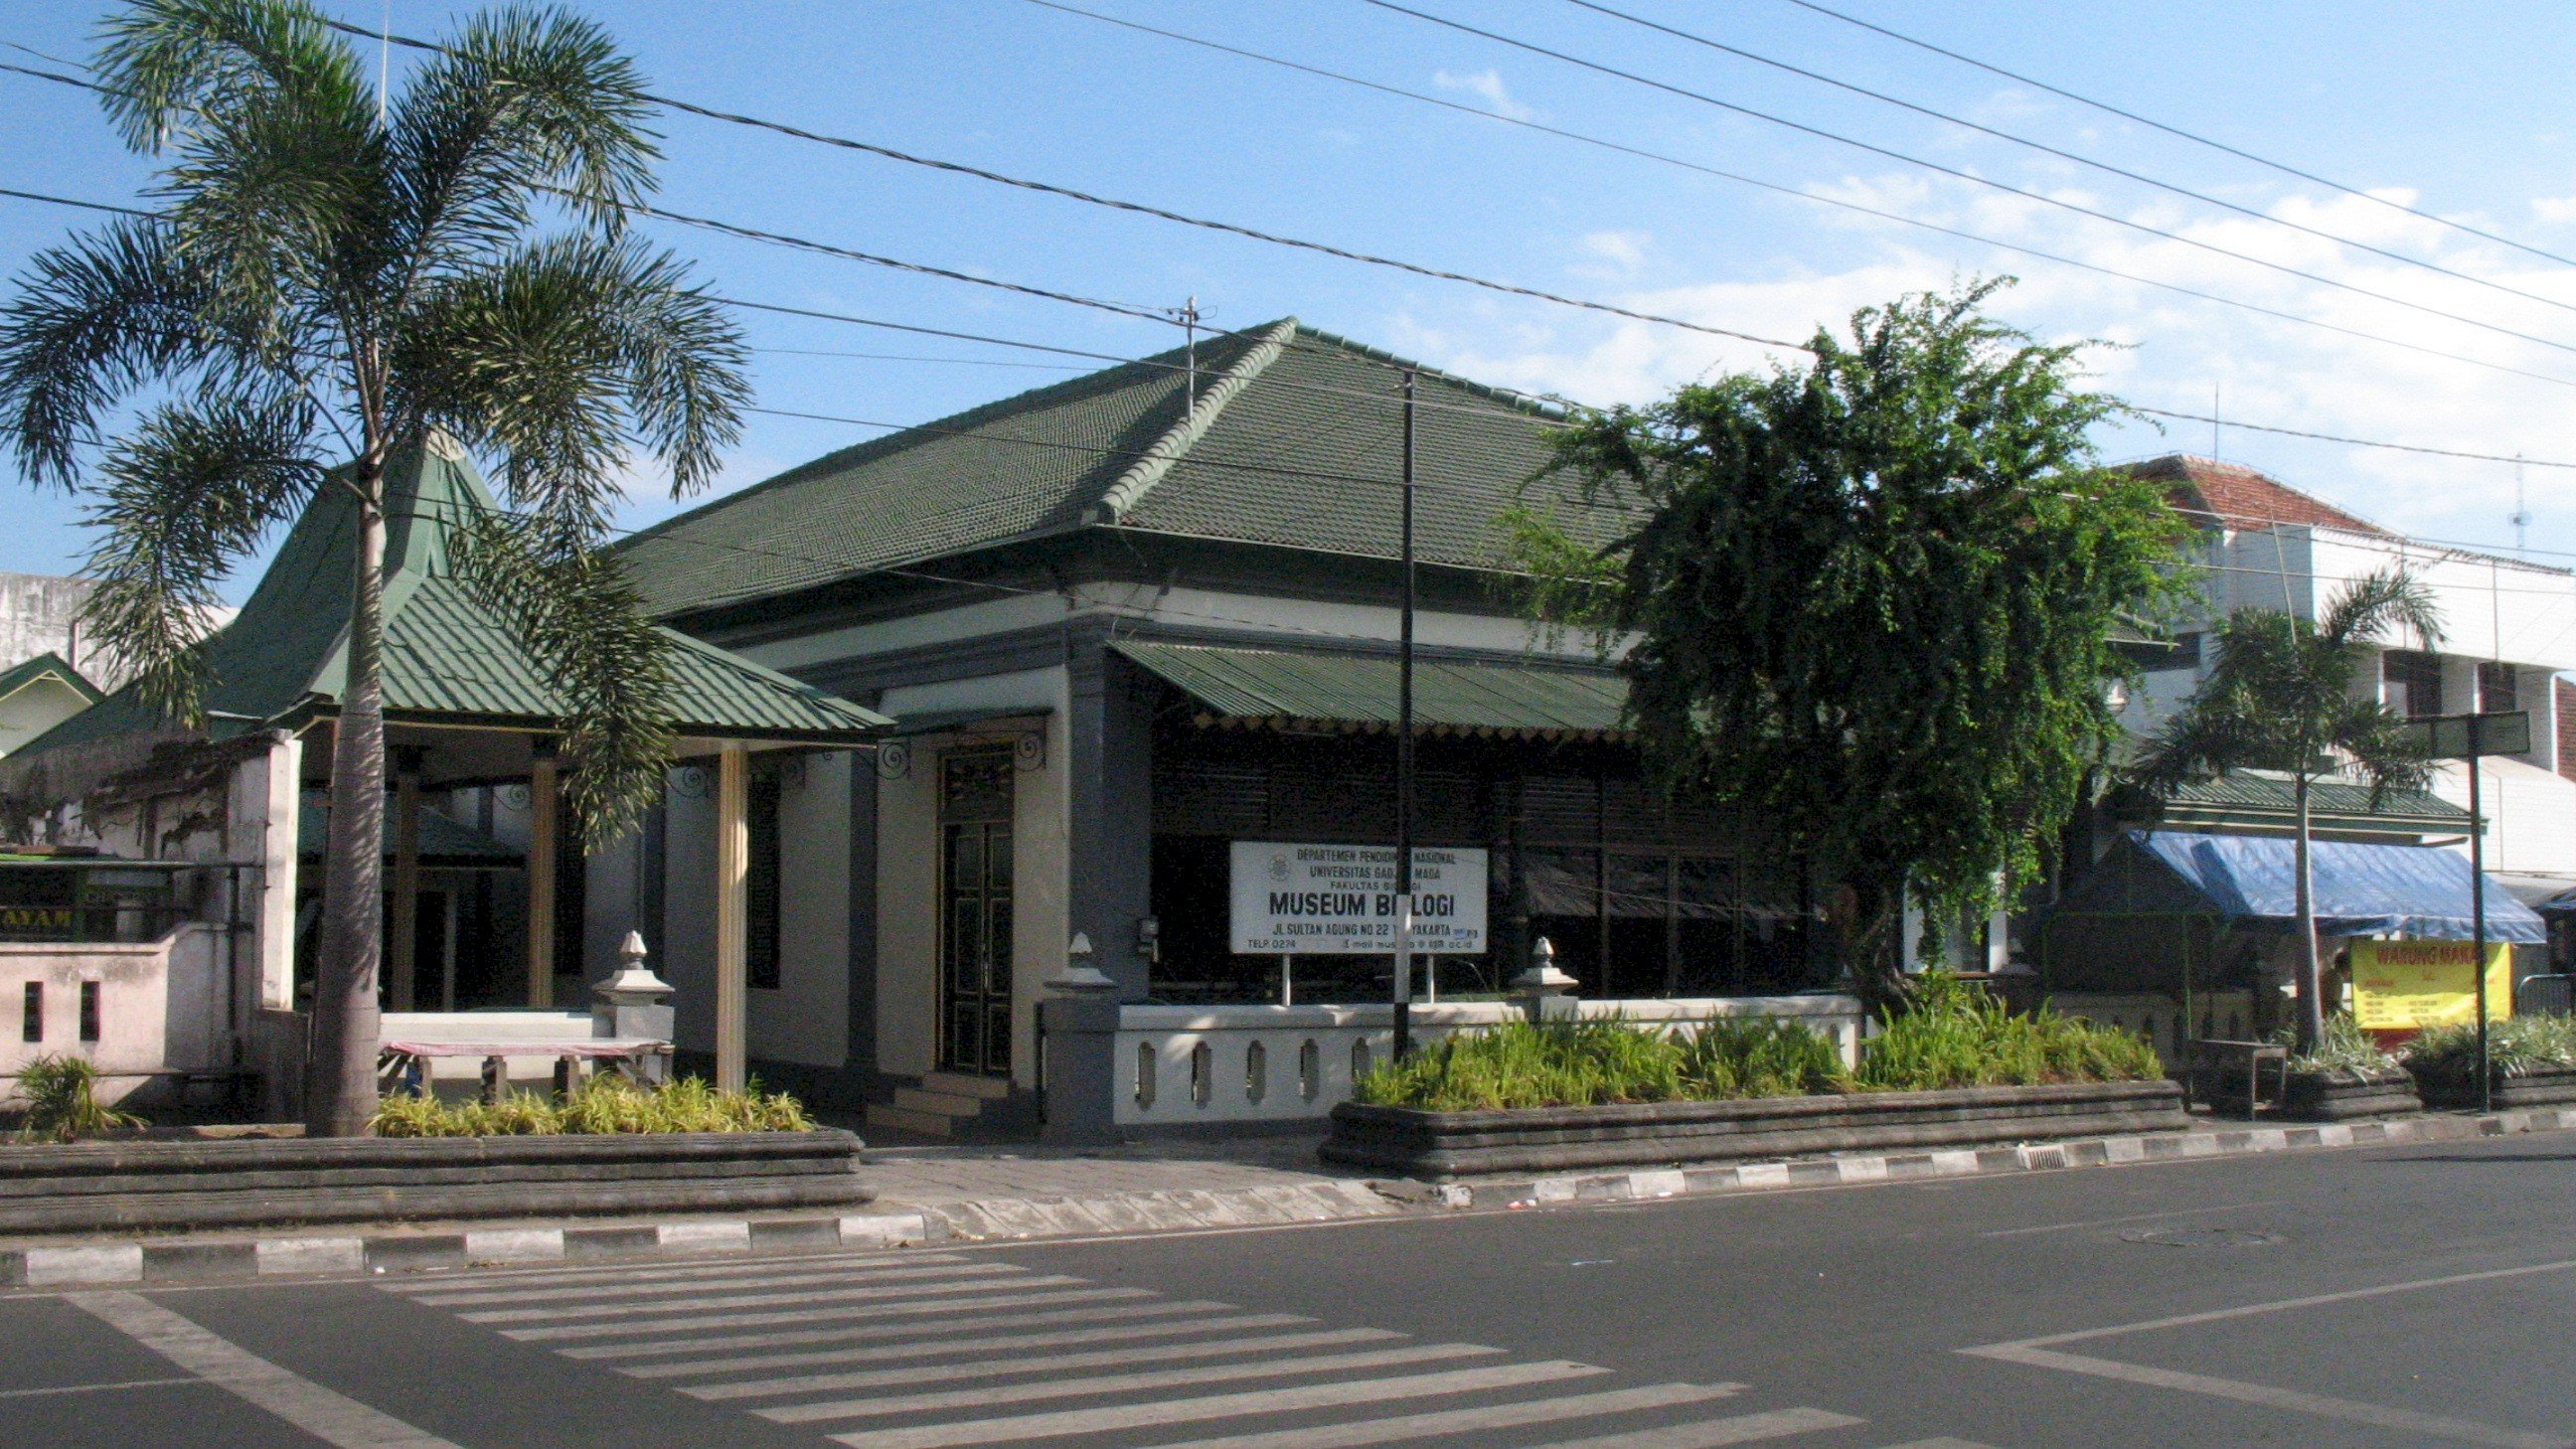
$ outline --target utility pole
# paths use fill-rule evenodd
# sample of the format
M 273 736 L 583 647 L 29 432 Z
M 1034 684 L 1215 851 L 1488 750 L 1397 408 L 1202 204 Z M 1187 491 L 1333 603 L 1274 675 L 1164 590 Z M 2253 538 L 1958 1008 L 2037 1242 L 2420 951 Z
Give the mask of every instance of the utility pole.
M 1415 426 L 1417 373 L 1409 367 L 1404 374 L 1400 501 L 1401 598 L 1397 748 L 1396 855 L 1396 935 L 1393 960 L 1393 1056 L 1399 1061 L 1410 1055 L 1412 981 L 1414 774 L 1413 680 L 1416 595 L 1414 545 Z

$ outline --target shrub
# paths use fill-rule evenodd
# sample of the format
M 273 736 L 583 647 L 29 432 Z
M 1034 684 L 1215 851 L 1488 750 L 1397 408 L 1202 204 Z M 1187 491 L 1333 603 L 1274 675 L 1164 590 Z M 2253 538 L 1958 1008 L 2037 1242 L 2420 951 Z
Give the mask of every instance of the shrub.
M 112 1130 L 139 1128 L 144 1124 L 141 1117 L 104 1106 L 96 1100 L 97 1069 L 86 1059 L 63 1054 L 43 1054 L 27 1062 L 18 1075 L 18 1090 L 27 1102 L 26 1119 L 19 1137 L 25 1141 L 71 1142 L 80 1137 Z
M 1737 1019 L 1711 1021 L 1688 1039 L 1682 1046 L 1682 1072 L 1685 1080 L 1700 1089 L 1691 1095 L 1719 1099 L 1798 1095 L 1846 1090 L 1850 1084 L 1837 1048 L 1829 1038 L 1803 1024 L 1772 1019 Z
M 2351 1016 L 2338 1014 L 2327 1018 L 2321 1038 L 2313 1051 L 2291 1057 L 2286 1064 L 2290 1072 L 2324 1075 L 2347 1073 L 2362 1075 L 2396 1069 L 2399 1064 L 2397 1058 L 2381 1050 L 2367 1032 L 2363 1031 Z
M 2524 1016 L 2489 1023 L 2489 1060 L 2498 1071 L 2510 1075 L 2576 1066 L 2576 1019 L 2556 1016 Z M 2406 1046 L 2405 1065 L 2419 1075 L 2474 1080 L 2476 1073 L 2477 1033 L 2474 1021 L 2429 1028 Z
M 1355 1086 L 1357 1100 L 1368 1104 L 1409 1106 L 1445 1111 L 1663 1101 L 1682 1095 L 1681 1050 L 1666 1034 L 1620 1020 L 1538 1022 L 1514 1021 L 1486 1030 L 1457 1033 L 1414 1053 L 1408 1060 L 1386 1062 L 1364 1075 Z
M 2144 1039 L 2121 1029 L 2072 1018 L 2048 1009 L 2017 1017 L 1983 989 L 1937 971 L 1921 977 L 1916 1000 L 1891 1018 L 1881 1034 L 1864 1042 L 1857 1082 L 1865 1090 L 1914 1090 L 2082 1082 L 2150 1080 L 2165 1074 L 2160 1058 Z
M 647 1089 L 620 1076 L 602 1075 L 560 1105 L 543 1095 L 512 1091 L 495 1103 L 472 1102 L 446 1103 L 424 1095 L 385 1097 L 372 1124 L 376 1136 L 393 1137 L 785 1131 L 809 1130 L 815 1125 L 792 1096 L 762 1092 L 756 1079 L 740 1092 L 720 1092 L 694 1076 Z

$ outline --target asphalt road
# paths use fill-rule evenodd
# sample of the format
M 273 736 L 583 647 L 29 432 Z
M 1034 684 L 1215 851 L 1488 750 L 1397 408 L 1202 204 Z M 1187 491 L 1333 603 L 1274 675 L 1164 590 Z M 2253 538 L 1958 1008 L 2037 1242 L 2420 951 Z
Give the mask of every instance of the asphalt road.
M 2428 1147 L 2307 1153 L 1939 1183 L 947 1252 L 449 1274 L 326 1283 L 6 1296 L 0 1311 L 0 1446 L 81 1446 L 610 1446 L 1153 1446 L 1295 1449 L 1406 1443 L 1522 1449 L 1706 1449 L 1740 1443 L 1820 1449 L 2124 1449 L 2134 1446 L 2564 1446 L 2576 1442 L 2576 1135 Z

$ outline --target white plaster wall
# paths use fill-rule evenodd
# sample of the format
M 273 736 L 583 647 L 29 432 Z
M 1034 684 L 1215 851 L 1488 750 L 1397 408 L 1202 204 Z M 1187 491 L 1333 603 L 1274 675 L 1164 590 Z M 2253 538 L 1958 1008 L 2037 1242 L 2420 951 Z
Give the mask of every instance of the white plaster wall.
M 2576 782 L 2511 758 L 2491 758 L 2482 762 L 2481 807 L 2488 820 L 2482 849 L 2487 870 L 2576 875 Z M 2466 767 L 2454 762 L 2443 767 L 2434 787 L 2436 795 L 2466 808 L 2468 785 Z
M 936 1062 L 937 861 L 935 752 L 920 751 L 902 778 L 879 778 L 877 808 L 878 833 L 876 1007 L 878 1064 L 882 1072 L 917 1076 L 933 1069 Z
M 616 970 L 619 950 L 627 931 L 641 928 L 640 901 L 642 838 L 640 827 L 628 830 L 584 858 L 582 949 L 583 976 L 586 982 L 599 981 Z M 586 992 L 579 1000 L 558 1000 L 559 1007 L 586 1009 L 591 999 Z
M 106 1078 L 101 1095 L 111 1101 L 122 1097 L 150 1075 L 168 1072 L 209 1072 L 227 1064 L 221 1047 L 227 1039 L 218 927 L 192 921 L 156 942 L 81 944 L 0 942 L 0 996 L 10 1010 L 9 1030 L 0 1031 L 0 1076 L 14 1077 L 31 1058 L 49 1053 L 86 1058 Z M 40 1041 L 25 1042 L 18 1018 L 29 983 L 42 983 L 45 997 Z M 99 1041 L 81 1042 L 79 1001 L 83 982 L 99 983 Z
M 751 1057 L 838 1068 L 848 1055 L 850 778 L 854 757 L 845 751 L 804 756 L 801 771 L 791 765 L 780 794 L 780 988 L 750 990 L 747 1003 L 747 1050 Z

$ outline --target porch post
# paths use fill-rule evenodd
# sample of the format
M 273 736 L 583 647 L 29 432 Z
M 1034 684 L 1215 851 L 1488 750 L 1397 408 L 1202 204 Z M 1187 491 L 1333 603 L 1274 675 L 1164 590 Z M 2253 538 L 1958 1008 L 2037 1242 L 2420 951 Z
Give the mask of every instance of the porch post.
M 291 1011 L 295 1008 L 294 960 L 303 740 L 287 730 L 272 730 L 266 765 L 264 812 L 260 837 L 259 976 L 258 1004 L 264 1010 Z
M 394 847 L 387 958 L 388 1009 L 405 1013 L 415 1009 L 417 926 L 419 882 L 418 862 L 421 750 L 416 746 L 395 747 L 396 778 Z
M 747 816 L 747 752 L 740 743 L 728 742 L 720 747 L 717 796 L 716 903 L 716 1085 L 720 1091 L 743 1088 L 746 1077 L 747 885 L 748 845 Z
M 554 974 L 558 813 L 558 768 L 553 741 L 539 740 L 533 743 L 530 780 L 530 843 L 526 858 L 527 884 L 527 1008 L 542 1009 L 552 1006 L 552 983 Z

